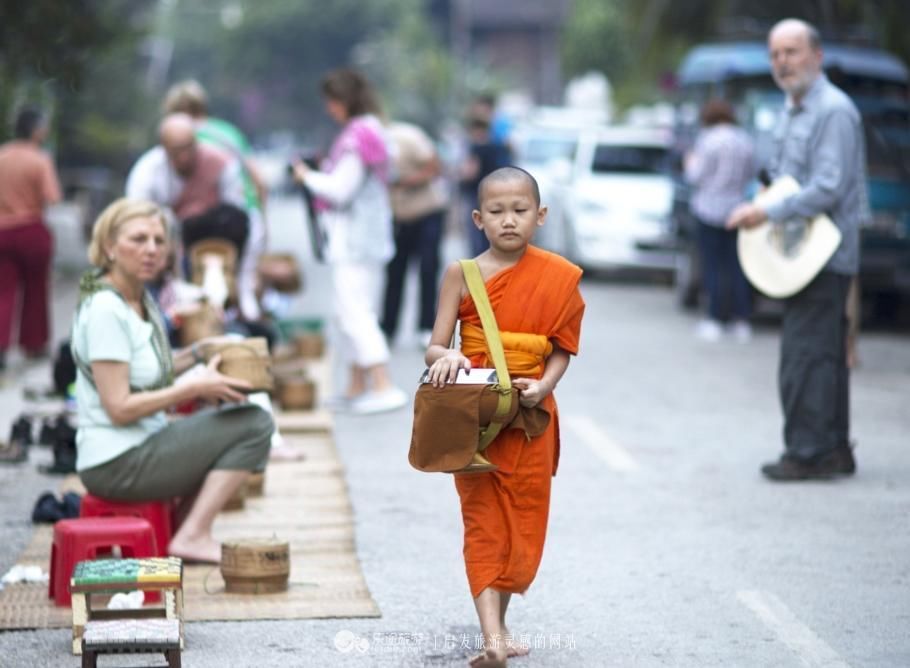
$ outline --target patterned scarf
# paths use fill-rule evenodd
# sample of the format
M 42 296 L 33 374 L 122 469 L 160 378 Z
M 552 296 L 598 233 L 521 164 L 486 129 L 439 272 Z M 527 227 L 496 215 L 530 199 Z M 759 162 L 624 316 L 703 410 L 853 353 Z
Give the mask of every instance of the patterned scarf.
M 157 305 L 147 290 L 144 290 L 142 300 L 143 307 L 152 326 L 151 344 L 159 366 L 159 378 L 146 387 L 130 387 L 132 392 L 160 389 L 170 386 L 174 379 L 174 371 L 172 353 L 163 319 Z M 125 299 L 117 289 L 102 279 L 105 270 L 94 268 L 83 273 L 79 285 L 79 296 L 74 324 L 83 305 L 88 298 L 104 290 L 111 291 L 126 303 Z M 90 364 L 80 359 L 75 350 L 75 346 L 70 346 L 75 364 L 94 387 L 95 384 Z

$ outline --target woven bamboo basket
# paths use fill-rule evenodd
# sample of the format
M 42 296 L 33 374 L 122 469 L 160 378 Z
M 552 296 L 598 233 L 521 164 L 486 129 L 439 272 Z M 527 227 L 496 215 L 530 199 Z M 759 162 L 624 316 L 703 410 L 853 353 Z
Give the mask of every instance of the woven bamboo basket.
M 214 308 L 209 303 L 202 303 L 197 311 L 182 316 L 181 320 L 180 335 L 182 345 L 187 346 L 206 337 L 222 335 L 223 331 L 223 325 Z
M 311 362 L 299 356 L 291 359 L 277 360 L 273 359 L 272 371 L 273 375 L 276 379 L 282 377 L 306 375 L 307 369 Z
M 304 358 L 321 358 L 325 352 L 325 340 L 322 334 L 318 332 L 304 332 L 294 336 L 294 343 L 300 356 Z
M 277 343 L 273 346 L 272 353 L 272 359 L 275 364 L 297 360 L 299 357 L 299 353 L 296 346 L 290 343 Z
M 221 362 L 218 369 L 223 375 L 248 381 L 252 385 L 251 392 L 257 392 L 261 391 L 270 392 L 274 389 L 274 382 L 271 369 L 271 358 L 268 351 L 267 339 L 260 337 L 253 337 L 241 340 L 223 342 L 206 346 L 205 356 L 208 360 L 216 354 L 221 354 Z
M 295 256 L 287 253 L 269 253 L 260 255 L 257 268 L 258 277 L 261 286 L 268 287 L 283 293 L 296 293 L 300 291 L 302 286 L 302 275 Z
M 288 542 L 275 539 L 247 540 L 222 543 L 221 571 L 227 592 L 254 594 L 263 594 L 287 591 L 290 572 L 290 551 Z
M 276 380 L 278 402 L 283 410 L 312 410 L 316 402 L 316 386 L 314 382 L 301 373 L 292 375 L 279 375 Z

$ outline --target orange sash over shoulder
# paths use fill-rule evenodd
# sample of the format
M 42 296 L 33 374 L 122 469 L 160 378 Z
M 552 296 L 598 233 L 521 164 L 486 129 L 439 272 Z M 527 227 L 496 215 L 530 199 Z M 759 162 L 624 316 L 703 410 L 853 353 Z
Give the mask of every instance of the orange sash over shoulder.
M 472 595 L 476 597 L 487 586 L 505 592 L 523 593 L 535 577 L 545 541 L 551 479 L 557 470 L 559 450 L 558 416 L 555 398 L 551 395 L 539 405 L 550 413 L 551 419 L 544 433 L 531 439 L 520 429 L 505 429 L 485 451 L 484 455 L 499 467 L 496 472 L 455 476 L 465 528 L 464 556 Z M 584 306 L 578 287 L 582 270 L 561 257 L 531 246 L 517 264 L 496 274 L 485 283 L 500 331 L 511 378 L 540 378 L 555 345 L 573 355 L 578 352 L 580 329 Z M 475 367 L 491 367 L 479 318 L 471 297 L 462 300 L 459 310 L 461 349 Z

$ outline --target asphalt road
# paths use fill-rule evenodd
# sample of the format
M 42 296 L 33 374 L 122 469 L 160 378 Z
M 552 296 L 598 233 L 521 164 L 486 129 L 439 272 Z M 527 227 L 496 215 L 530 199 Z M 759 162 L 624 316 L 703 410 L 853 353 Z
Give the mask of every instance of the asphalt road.
M 563 438 L 562 458 L 554 486 L 548 541 L 538 578 L 525 597 L 513 600 L 509 626 L 531 644 L 531 657 L 514 661 L 513 666 L 644 666 L 905 667 L 910 665 L 910 410 L 910 347 L 906 333 L 863 333 L 859 346 L 860 366 L 852 377 L 853 432 L 859 469 L 855 478 L 836 482 L 775 485 L 760 478 L 758 465 L 779 455 L 781 423 L 775 388 L 778 336 L 774 325 L 763 325 L 749 345 L 700 343 L 693 338 L 694 317 L 675 310 L 671 289 L 661 286 L 585 281 L 582 289 L 588 305 L 580 352 L 558 390 Z M 384 615 L 379 619 L 189 624 L 183 664 L 191 668 L 231 666 L 464 666 L 479 633 L 461 561 L 461 522 L 450 477 L 415 473 L 406 462 L 411 413 L 407 410 L 375 417 L 338 416 L 337 437 L 355 510 L 358 550 L 370 588 Z M 29 467 L 0 470 L 1 567 L 7 568 L 27 535 L 27 511 L 46 481 Z M 67 650 L 68 630 L 0 633 L 0 666 L 78 666 Z M 412 387 L 423 367 L 422 354 L 406 334 L 396 344 L 393 373 L 402 386 Z M 297 310 L 323 314 L 328 305 L 320 298 L 325 270 L 308 264 L 309 289 Z M 14 388 L 7 387 L 0 398 L 0 419 L 13 408 Z M 275 240 L 297 249 L 295 222 Z M 119 657 L 100 665 L 137 665 Z M 459 253 L 454 241 L 446 253 Z

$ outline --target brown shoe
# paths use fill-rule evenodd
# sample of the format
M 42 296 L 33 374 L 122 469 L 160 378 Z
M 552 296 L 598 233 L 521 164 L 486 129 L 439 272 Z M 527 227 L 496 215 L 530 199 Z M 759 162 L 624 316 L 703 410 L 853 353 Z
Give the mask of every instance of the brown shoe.
M 825 454 L 813 461 L 804 461 L 785 454 L 776 462 L 765 464 L 760 470 L 769 480 L 784 482 L 806 480 L 828 480 L 843 476 L 850 476 L 857 470 L 850 446 L 843 446 Z
M 849 445 L 845 445 L 821 456 L 815 466 L 826 471 L 830 471 L 832 475 L 836 476 L 841 475 L 846 476 L 853 475 L 856 470 L 856 465 L 852 450 Z

